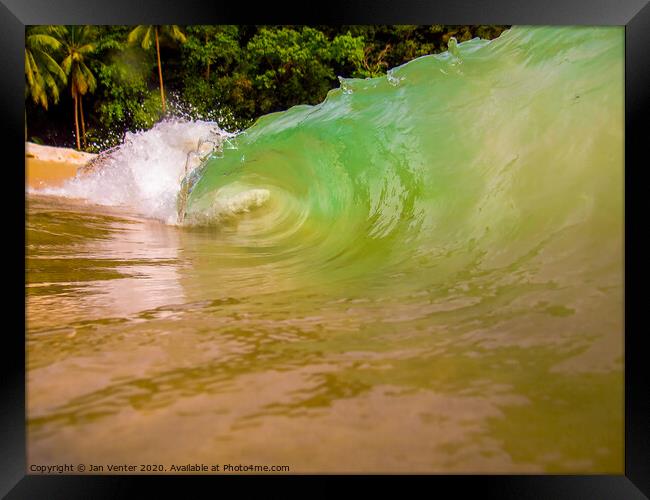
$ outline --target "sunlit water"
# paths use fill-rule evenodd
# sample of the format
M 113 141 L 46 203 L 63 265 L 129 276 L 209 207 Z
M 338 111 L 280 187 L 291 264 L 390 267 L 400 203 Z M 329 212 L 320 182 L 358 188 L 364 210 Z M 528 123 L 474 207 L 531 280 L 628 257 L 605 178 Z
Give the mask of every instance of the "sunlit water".
M 234 139 L 203 122 L 160 124 L 151 132 L 130 136 L 99 172 L 79 177 L 61 189 L 29 194 L 27 216 L 28 459 L 32 463 L 224 464 L 287 465 L 295 472 L 623 472 L 623 30 L 619 28 L 522 28 L 514 28 L 492 42 L 476 40 L 454 46 L 445 54 L 418 59 L 376 80 L 345 80 L 323 103 L 265 117 Z M 191 193 L 180 211 L 177 198 L 189 154 L 207 133 L 219 148 L 184 181 Z

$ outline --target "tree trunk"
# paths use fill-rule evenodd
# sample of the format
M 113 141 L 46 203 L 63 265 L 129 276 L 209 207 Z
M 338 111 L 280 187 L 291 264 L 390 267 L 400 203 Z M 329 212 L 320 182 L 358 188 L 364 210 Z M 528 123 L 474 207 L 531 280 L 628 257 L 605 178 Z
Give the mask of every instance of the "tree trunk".
M 155 36 L 157 55 L 158 70 L 160 83 L 160 89 L 162 105 L 162 110 L 164 114 L 166 109 L 165 101 L 163 84 L 163 80 L 161 68 L 161 64 L 159 44 L 158 27 L 155 27 Z
M 83 107 L 82 103 L 83 101 L 83 97 L 81 94 L 79 97 L 79 112 L 81 120 L 81 124 L 82 134 L 81 134 L 84 150 L 86 147 L 86 138 L 85 123 L 83 113 Z
M 208 60 L 205 75 L 206 82 L 207 81 L 209 81 L 210 73 L 210 63 Z M 208 36 L 206 33 L 205 38 L 205 44 L 207 47 L 208 41 Z
M 80 140 L 79 127 L 78 114 L 77 110 L 78 108 L 78 97 L 76 93 L 76 91 L 73 95 L 74 107 L 75 126 L 76 132 L 76 138 L 77 150 L 81 150 Z

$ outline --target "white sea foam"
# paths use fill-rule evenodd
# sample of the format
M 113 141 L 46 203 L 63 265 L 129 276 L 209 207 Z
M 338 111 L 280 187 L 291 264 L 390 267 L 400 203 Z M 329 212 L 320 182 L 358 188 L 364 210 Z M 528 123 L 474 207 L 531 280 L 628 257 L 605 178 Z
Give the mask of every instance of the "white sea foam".
M 132 207 L 138 214 L 174 224 L 177 219 L 177 198 L 182 180 L 186 173 L 200 164 L 200 158 L 221 146 L 224 140 L 233 135 L 222 130 L 214 122 L 198 121 L 167 120 L 159 123 L 149 130 L 135 133 L 127 132 L 123 144 L 100 158 L 90 173 L 81 173 L 58 188 L 49 188 L 33 191 L 38 193 L 85 199 L 94 204 Z
M 185 222 L 191 225 L 195 224 L 199 225 L 223 222 L 233 218 L 239 215 L 247 213 L 266 204 L 270 197 L 270 192 L 268 189 L 254 188 L 237 183 L 232 183 L 215 191 L 211 203 L 208 208 L 186 214 Z
M 217 198 L 214 206 L 220 213 L 237 215 L 237 214 L 249 212 L 253 208 L 257 208 L 263 205 L 270 197 L 270 192 L 266 189 L 253 189 L 235 194 L 221 199 Z

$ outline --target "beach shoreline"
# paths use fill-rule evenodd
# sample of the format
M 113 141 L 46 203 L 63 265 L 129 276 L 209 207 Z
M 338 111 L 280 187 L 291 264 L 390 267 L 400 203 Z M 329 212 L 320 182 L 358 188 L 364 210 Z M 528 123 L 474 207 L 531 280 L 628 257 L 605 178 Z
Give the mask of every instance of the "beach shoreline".
M 25 142 L 25 184 L 27 188 L 38 189 L 61 186 L 65 181 L 74 177 L 80 167 L 87 165 L 97 155 L 78 151 L 71 148 L 48 146 Z

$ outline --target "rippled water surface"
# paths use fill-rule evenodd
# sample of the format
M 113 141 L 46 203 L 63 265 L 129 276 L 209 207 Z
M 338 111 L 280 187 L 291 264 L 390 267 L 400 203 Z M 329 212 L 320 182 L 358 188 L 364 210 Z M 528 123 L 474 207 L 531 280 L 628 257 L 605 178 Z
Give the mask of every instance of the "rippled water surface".
M 619 28 L 516 28 L 491 42 L 476 40 L 452 47 L 449 53 L 418 59 L 377 80 L 347 80 L 319 106 L 302 106 L 267 117 L 217 151 L 192 176 L 183 225 L 172 225 L 186 151 L 173 142 L 194 134 L 196 125 L 168 124 L 132 139 L 104 172 L 77 180 L 57 192 L 28 194 L 27 253 L 28 456 L 30 463 L 231 464 L 287 465 L 295 472 L 623 472 L 623 30 Z M 171 149 L 162 151 L 174 166 L 151 160 L 157 141 Z

